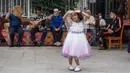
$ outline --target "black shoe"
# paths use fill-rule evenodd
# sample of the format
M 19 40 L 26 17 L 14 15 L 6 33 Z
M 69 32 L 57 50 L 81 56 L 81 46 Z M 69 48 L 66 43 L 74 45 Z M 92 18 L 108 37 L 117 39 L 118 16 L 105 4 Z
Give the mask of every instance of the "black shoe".
M 19 47 L 21 47 L 21 44 L 18 43 L 16 46 Z
M 95 46 L 95 44 L 90 44 L 91 46 Z
M 14 47 L 14 45 L 10 45 L 9 47 Z
M 41 41 L 38 45 L 38 46 L 42 46 L 43 44 Z
M 107 50 L 107 48 L 102 47 L 101 46 L 99 50 Z
M 32 46 L 33 44 L 33 46 L 37 46 L 37 42 L 33 42 Z

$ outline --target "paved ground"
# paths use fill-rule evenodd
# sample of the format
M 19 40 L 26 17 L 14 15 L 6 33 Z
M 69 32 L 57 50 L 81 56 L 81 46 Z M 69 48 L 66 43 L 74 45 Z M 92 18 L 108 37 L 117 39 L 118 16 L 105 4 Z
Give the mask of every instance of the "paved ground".
M 68 64 L 67 59 L 63 58 L 61 55 L 61 47 L 57 48 L 58 47 L 25 47 L 19 48 L 15 47 L 15 48 L 4 47 L 0 47 L 0 73 L 74 73 L 67 70 Z M 81 66 L 83 69 L 80 73 L 130 73 L 130 54 L 127 53 L 126 50 L 120 51 L 122 50 L 116 49 L 114 49 L 110 51 L 100 51 L 93 47 L 93 56 L 87 60 L 81 61 Z

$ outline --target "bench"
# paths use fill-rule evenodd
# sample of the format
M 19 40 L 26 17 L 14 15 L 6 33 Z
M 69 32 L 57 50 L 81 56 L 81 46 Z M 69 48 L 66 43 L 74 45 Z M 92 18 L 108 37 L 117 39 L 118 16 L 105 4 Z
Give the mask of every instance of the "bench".
M 30 31 L 24 30 L 23 32 L 22 45 L 27 46 L 32 45 L 31 36 Z M 49 30 L 48 31 L 46 38 L 44 43 L 43 41 L 43 45 L 47 45 L 50 46 L 54 44 L 52 32 Z M 3 30 L 2 33 L 2 35 L 6 41 L 9 46 L 10 44 L 10 39 L 8 30 Z M 37 32 L 36 35 L 36 41 L 39 42 L 41 38 L 42 34 L 42 32 Z M 61 41 L 62 43 L 62 45 L 67 34 L 66 30 L 65 32 L 64 30 L 63 35 Z M 14 43 L 15 45 L 18 39 L 18 35 L 16 33 Z
M 22 44 L 24 46 L 31 46 L 32 44 L 30 31 L 26 30 L 22 31 L 25 33 L 23 33 Z M 52 32 L 49 30 L 48 31 L 45 41 L 44 40 L 43 45 L 52 46 L 54 44 Z M 8 30 L 2 30 L 1 34 L 2 32 L 2 35 L 6 41 L 9 46 L 10 44 L 10 39 Z M 41 38 L 42 34 L 42 32 L 37 32 L 36 35 L 36 41 L 39 42 Z M 61 41 L 62 45 L 67 35 L 67 31 L 65 30 L 64 30 Z M 92 36 L 91 32 L 90 31 L 88 34 L 87 32 L 87 36 L 86 36 L 89 42 L 90 40 L 91 42 Z M 17 41 L 18 40 L 18 36 L 16 32 L 14 43 L 15 45 Z

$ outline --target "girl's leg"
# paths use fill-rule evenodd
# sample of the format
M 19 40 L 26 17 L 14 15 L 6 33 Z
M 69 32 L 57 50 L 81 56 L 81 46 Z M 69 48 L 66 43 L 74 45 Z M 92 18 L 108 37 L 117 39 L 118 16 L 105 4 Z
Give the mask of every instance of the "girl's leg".
M 79 59 L 75 59 L 75 62 L 77 66 L 81 65 L 79 63 Z
M 72 65 L 73 58 L 68 58 L 69 62 L 69 65 Z
M 79 60 L 80 59 L 75 58 L 75 62 L 77 66 L 74 71 L 77 72 L 81 71 L 81 69 L 79 65 L 80 65 Z
M 71 58 L 68 58 L 69 64 L 70 65 L 68 69 L 71 71 L 75 70 L 74 69 L 72 65 L 73 60 L 72 56 Z

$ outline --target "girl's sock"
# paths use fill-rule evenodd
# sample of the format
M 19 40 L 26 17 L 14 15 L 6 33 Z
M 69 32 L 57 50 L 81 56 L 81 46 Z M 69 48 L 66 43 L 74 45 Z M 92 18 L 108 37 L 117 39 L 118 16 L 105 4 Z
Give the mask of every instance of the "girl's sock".
M 70 72 L 71 71 L 75 70 L 74 69 L 74 68 L 71 64 L 69 67 Z

